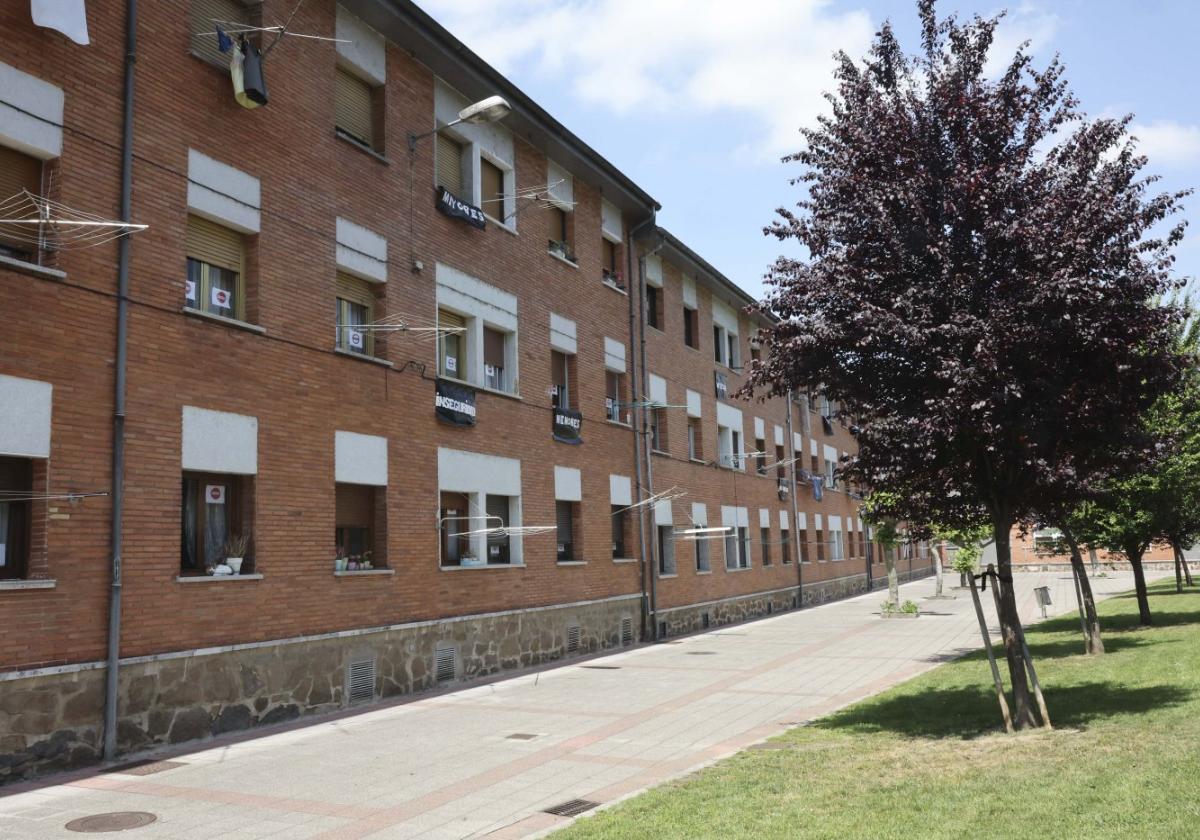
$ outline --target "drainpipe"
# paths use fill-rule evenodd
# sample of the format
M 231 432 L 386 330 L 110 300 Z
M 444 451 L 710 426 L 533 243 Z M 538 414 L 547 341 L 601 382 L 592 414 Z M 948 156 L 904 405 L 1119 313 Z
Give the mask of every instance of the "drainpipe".
M 792 517 L 791 531 L 795 535 L 793 557 L 796 566 L 798 587 L 798 608 L 803 608 L 803 577 L 799 539 L 800 535 L 798 509 L 797 460 L 799 456 L 795 449 L 795 439 L 793 431 L 793 392 L 789 389 L 786 395 L 787 414 L 786 423 L 786 430 L 792 462 L 790 466 L 789 474 Z
M 653 576 L 648 574 L 647 558 L 649 554 L 645 531 L 644 508 L 639 505 L 637 512 L 637 524 L 641 563 L 640 577 L 642 606 L 641 613 L 642 632 L 641 638 L 646 639 L 654 630 L 650 627 L 653 610 Z M 649 218 L 630 230 L 628 237 L 627 258 L 627 269 L 629 277 L 629 292 L 628 297 L 630 354 L 633 365 L 630 379 L 631 391 L 637 380 L 637 356 L 634 351 L 637 344 L 636 320 L 638 311 L 635 307 L 633 293 L 633 274 L 635 241 L 638 233 L 645 229 L 656 225 L 656 214 L 653 209 Z M 636 423 L 631 423 L 633 430 L 632 437 L 635 459 L 637 502 L 642 501 L 643 476 L 642 451 Z
M 103 758 L 111 761 L 117 754 L 117 708 L 119 692 L 118 676 L 120 644 L 122 585 L 122 561 L 121 557 L 126 394 L 127 338 L 130 246 L 129 233 L 125 232 L 118 239 L 117 341 L 115 364 L 111 506 L 111 540 L 112 560 L 104 723 Z M 134 84 L 136 61 L 136 34 L 137 0 L 126 0 L 126 50 L 124 72 L 123 122 L 119 219 L 126 223 L 131 222 L 131 188 L 132 184 Z
M 640 315 L 638 327 L 641 376 L 641 395 L 648 395 L 649 391 L 645 336 L 646 312 L 645 260 L 656 253 L 665 245 L 661 237 L 656 245 L 638 258 L 638 290 Z M 654 506 L 647 512 L 651 518 L 649 580 L 649 616 L 652 640 L 657 642 L 659 638 L 659 626 L 657 618 L 657 602 L 656 591 L 658 562 L 657 530 Z M 652 460 L 650 448 L 649 411 L 642 399 L 638 399 L 640 450 L 645 461 L 646 491 L 649 496 L 654 495 Z

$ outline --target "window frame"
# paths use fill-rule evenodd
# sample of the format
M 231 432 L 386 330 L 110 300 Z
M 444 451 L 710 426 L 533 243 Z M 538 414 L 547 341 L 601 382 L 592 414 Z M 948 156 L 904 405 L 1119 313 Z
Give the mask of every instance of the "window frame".
M 253 475 L 218 473 L 208 471 L 182 470 L 183 489 L 180 512 L 180 521 L 182 526 L 187 516 L 189 481 L 196 492 L 194 515 L 194 543 L 191 547 L 194 565 L 188 565 L 188 548 L 184 541 L 185 531 L 181 532 L 180 576 L 203 576 L 207 574 L 206 536 L 208 504 L 201 504 L 204 487 L 209 484 L 221 484 L 225 486 L 225 500 L 223 505 L 226 511 L 225 534 L 226 539 L 235 534 L 249 536 L 250 531 L 246 523 L 248 505 L 253 497 Z M 252 541 L 243 560 L 240 574 L 252 573 L 255 566 L 254 556 L 254 546 Z M 219 554 L 212 565 L 219 565 L 225 558 Z

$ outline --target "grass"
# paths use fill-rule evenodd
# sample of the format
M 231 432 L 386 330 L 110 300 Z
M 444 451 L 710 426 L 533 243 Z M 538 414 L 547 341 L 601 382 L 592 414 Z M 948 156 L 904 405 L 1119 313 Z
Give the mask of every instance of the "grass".
M 1084 657 L 1077 615 L 1048 621 L 1026 632 L 1056 730 L 1003 735 L 988 665 L 982 652 L 944 665 L 903 685 L 775 739 L 782 749 L 744 752 L 684 779 L 660 787 L 575 823 L 557 835 L 565 840 L 612 838 L 955 838 L 1200 838 L 1200 807 L 1194 797 L 1200 777 L 1200 593 L 1174 594 L 1173 582 L 1151 588 L 1155 628 L 1138 628 L 1136 599 L 1126 595 L 1099 605 L 1107 655 Z

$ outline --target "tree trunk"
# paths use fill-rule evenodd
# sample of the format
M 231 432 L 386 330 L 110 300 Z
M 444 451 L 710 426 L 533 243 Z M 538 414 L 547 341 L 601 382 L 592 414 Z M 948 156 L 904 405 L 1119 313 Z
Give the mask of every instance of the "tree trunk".
M 1084 630 L 1085 650 L 1087 654 L 1101 654 L 1105 652 L 1092 589 L 1078 543 L 1068 528 L 1060 528 L 1069 545 L 1071 553 L 1071 562 L 1079 589 L 1080 598 L 1084 612 Z
M 884 553 L 888 582 L 889 601 L 898 608 L 899 606 L 898 575 L 894 548 L 885 548 Z
M 1012 522 L 1006 519 L 997 518 L 994 522 L 997 568 L 1001 580 L 997 581 L 1000 607 L 998 616 L 1010 677 L 1013 694 L 1013 723 L 1017 730 L 1038 727 L 1029 687 L 1026 664 L 1022 648 L 1022 629 L 1016 602 L 1012 576 L 1010 539 Z
M 1184 585 L 1181 564 L 1181 559 L 1179 551 L 1173 545 L 1174 567 L 1176 583 L 1176 588 L 1177 594 L 1182 594 Z
M 1184 553 L 1182 545 L 1178 540 L 1172 540 L 1172 547 L 1182 568 L 1185 584 L 1190 587 L 1195 585 L 1193 580 L 1191 574 L 1187 559 Z
M 932 547 L 933 558 L 935 567 L 935 597 L 940 599 L 943 595 L 943 570 L 941 550 L 942 545 L 940 542 Z
M 1140 547 L 1131 548 L 1127 547 L 1126 554 L 1133 569 L 1135 580 L 1135 585 L 1140 617 L 1139 616 L 1140 625 L 1149 626 L 1153 623 L 1149 606 L 1146 582 L 1142 563 L 1143 551 Z

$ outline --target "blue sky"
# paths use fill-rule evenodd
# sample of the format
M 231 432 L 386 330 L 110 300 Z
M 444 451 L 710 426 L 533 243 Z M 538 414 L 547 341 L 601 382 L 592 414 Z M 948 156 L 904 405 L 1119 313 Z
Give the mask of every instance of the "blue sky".
M 821 93 L 832 88 L 832 53 L 839 48 L 860 57 L 883 20 L 890 18 L 908 50 L 917 48 L 916 0 L 754 0 L 740 5 L 724 0 L 417 0 L 433 16 L 663 203 L 660 222 L 752 294 L 761 293 L 763 273 L 785 246 L 761 234 L 777 206 L 794 204 L 797 190 L 786 183 L 795 168 L 780 164 L 779 156 L 798 147 L 797 127 L 808 124 L 825 108 Z M 1009 10 L 996 49 L 1005 56 L 1027 38 L 1040 65 L 1059 52 L 1084 110 L 1093 115 L 1135 114 L 1135 131 L 1164 190 L 1200 186 L 1200 115 L 1195 40 L 1200 24 L 1200 4 L 1190 0 L 1021 0 L 1004 5 L 967 0 L 941 0 L 940 11 L 969 15 Z M 1177 255 L 1181 275 L 1200 275 L 1200 198 L 1191 197 L 1185 208 L 1192 225 Z

